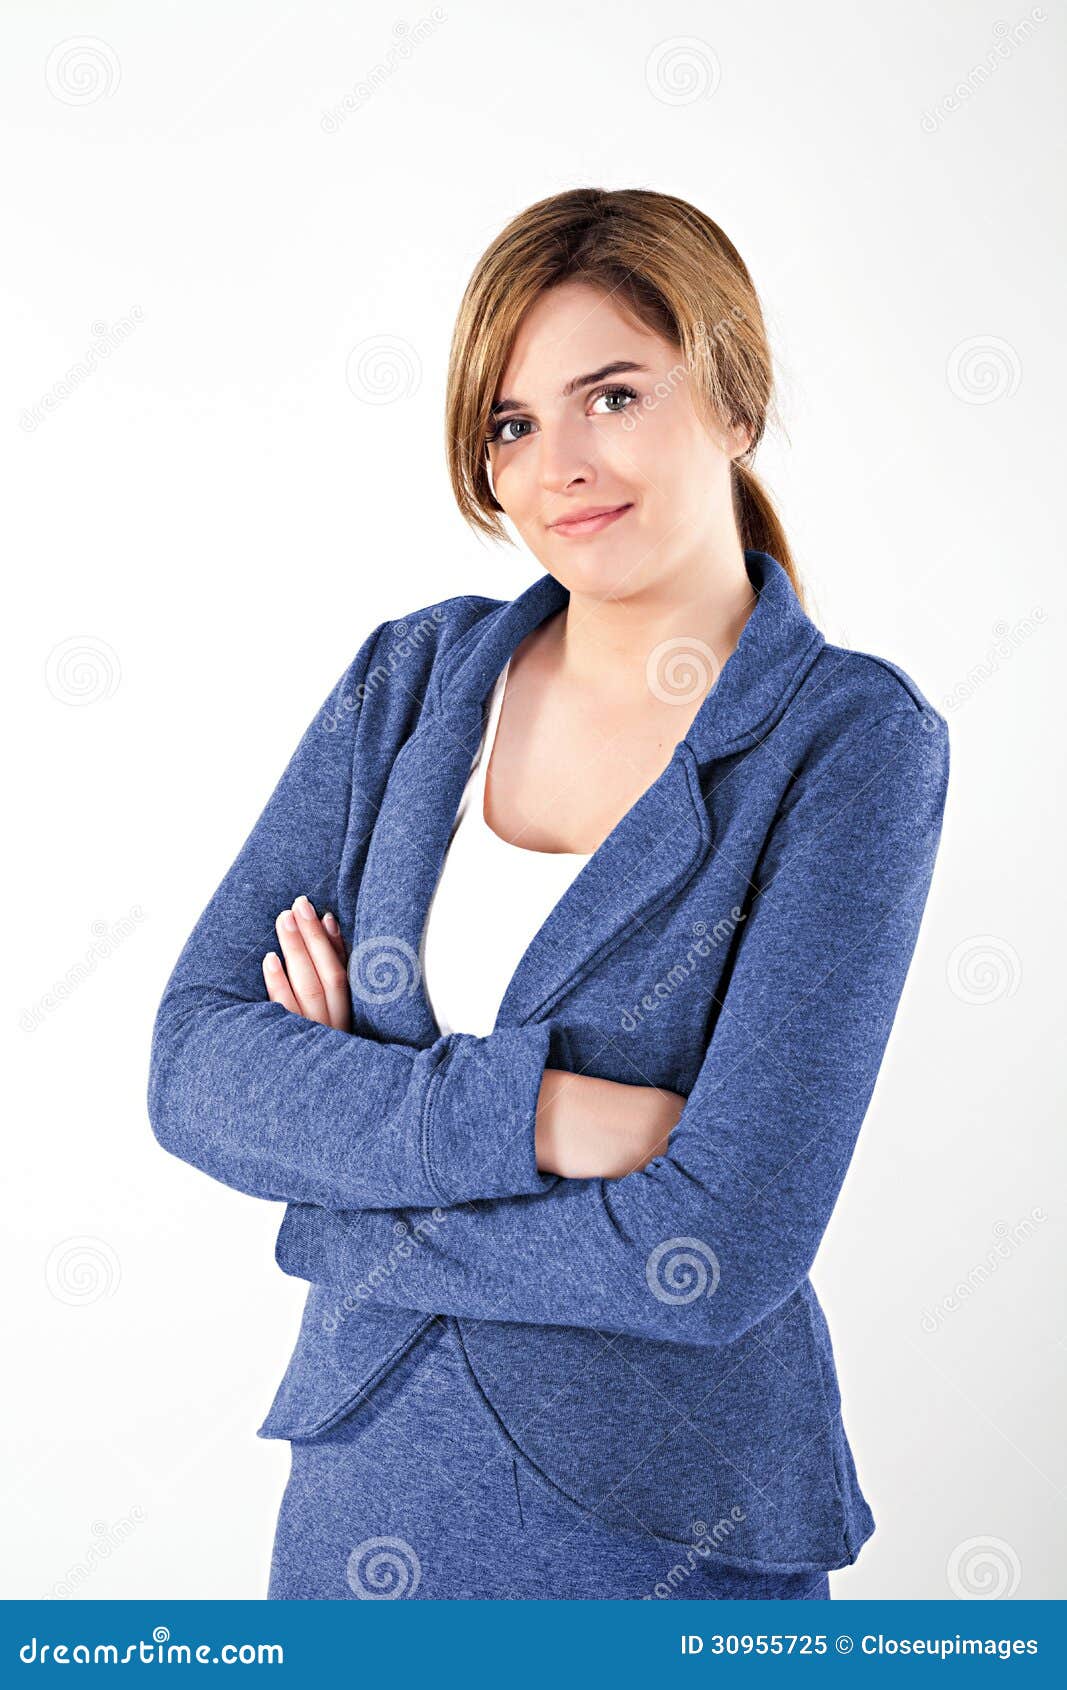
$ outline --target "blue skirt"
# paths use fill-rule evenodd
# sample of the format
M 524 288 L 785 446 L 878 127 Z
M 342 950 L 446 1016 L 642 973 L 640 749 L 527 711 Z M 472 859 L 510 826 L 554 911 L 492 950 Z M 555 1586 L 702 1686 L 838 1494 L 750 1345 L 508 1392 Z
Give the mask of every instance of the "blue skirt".
M 636 1524 L 632 1531 L 609 1525 L 558 1491 L 511 1440 L 471 1372 L 458 1326 L 452 1317 L 441 1317 L 429 1327 L 364 1399 L 336 1424 L 314 1438 L 291 1443 L 291 1470 L 278 1515 L 268 1594 L 269 1599 L 652 1599 L 829 1599 L 826 1572 L 758 1573 L 728 1565 L 697 1521 L 691 1547 L 656 1537 Z

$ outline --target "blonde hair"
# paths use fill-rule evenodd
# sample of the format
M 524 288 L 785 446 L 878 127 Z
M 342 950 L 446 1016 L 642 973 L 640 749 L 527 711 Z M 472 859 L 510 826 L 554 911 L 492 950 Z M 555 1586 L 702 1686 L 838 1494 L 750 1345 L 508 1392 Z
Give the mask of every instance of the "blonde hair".
M 803 604 L 802 586 L 775 505 L 748 463 L 765 431 L 773 392 L 772 361 L 758 297 L 743 259 L 718 225 L 688 201 L 652 190 L 577 188 L 538 201 L 513 218 L 482 254 L 464 292 L 453 333 L 447 377 L 445 428 L 449 472 L 459 511 L 472 527 L 497 539 L 509 540 L 489 479 L 485 446 L 495 394 L 524 314 L 542 292 L 568 279 L 580 280 L 600 288 L 639 323 L 679 347 L 698 402 L 704 405 L 708 420 L 742 425 L 751 435 L 751 444 L 731 468 L 734 511 L 742 547 L 768 552 L 782 565 Z

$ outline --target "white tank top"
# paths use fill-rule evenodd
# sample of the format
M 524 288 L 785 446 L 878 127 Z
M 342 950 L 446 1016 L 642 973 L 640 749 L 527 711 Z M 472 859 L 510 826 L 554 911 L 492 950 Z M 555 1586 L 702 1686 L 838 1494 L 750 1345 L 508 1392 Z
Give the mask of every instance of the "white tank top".
M 505 840 L 488 826 L 484 816 L 484 791 L 511 660 L 494 685 L 485 731 L 462 796 L 441 873 L 431 901 L 423 937 L 423 985 L 442 1034 L 461 1032 L 484 1036 L 492 1032 L 502 998 L 520 960 L 547 917 L 592 853 L 553 853 L 530 850 Z

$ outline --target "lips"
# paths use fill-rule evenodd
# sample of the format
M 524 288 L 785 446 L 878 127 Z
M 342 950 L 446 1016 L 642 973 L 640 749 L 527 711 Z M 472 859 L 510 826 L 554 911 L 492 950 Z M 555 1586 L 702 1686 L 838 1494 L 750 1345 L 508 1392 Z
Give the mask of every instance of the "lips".
M 561 535 L 576 536 L 598 532 L 620 518 L 633 506 L 629 503 L 611 507 L 594 507 L 584 515 L 559 520 L 550 525 L 553 532 Z

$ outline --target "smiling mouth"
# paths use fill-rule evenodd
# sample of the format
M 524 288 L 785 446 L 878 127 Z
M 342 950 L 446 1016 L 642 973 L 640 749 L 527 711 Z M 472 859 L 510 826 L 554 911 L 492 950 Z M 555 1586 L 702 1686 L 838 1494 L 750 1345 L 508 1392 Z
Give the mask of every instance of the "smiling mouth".
M 611 524 L 633 507 L 630 502 L 592 516 L 575 520 L 561 520 L 551 525 L 552 532 L 570 536 L 578 536 L 597 532 Z

